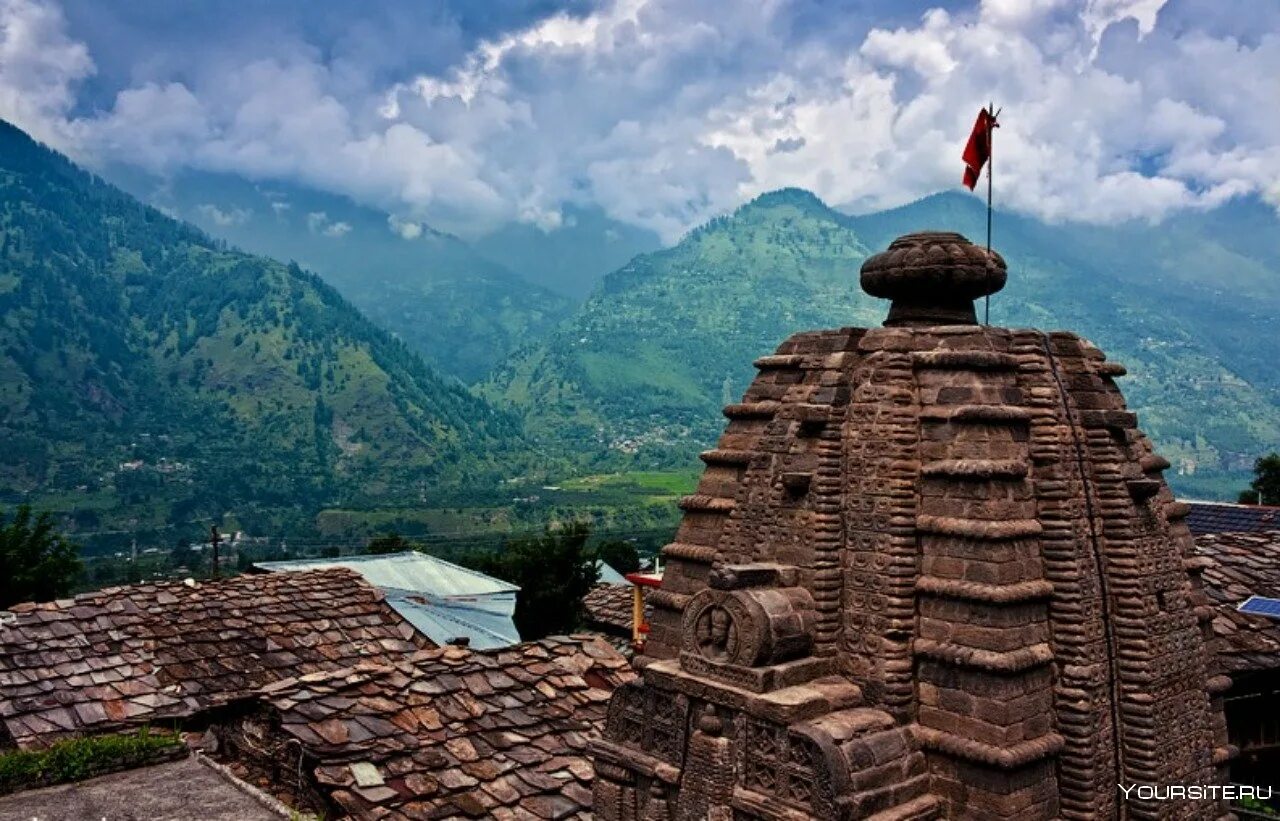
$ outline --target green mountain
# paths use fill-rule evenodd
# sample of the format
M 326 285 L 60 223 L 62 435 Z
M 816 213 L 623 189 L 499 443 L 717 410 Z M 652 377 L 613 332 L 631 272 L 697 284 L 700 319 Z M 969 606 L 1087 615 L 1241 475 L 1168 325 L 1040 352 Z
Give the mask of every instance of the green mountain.
M 590 443 L 606 459 L 638 453 L 643 465 L 686 460 L 721 431 L 720 405 L 737 400 L 754 374 L 750 362 L 796 330 L 881 323 L 888 305 L 861 293 L 857 276 L 863 259 L 901 233 L 925 228 L 957 230 L 980 242 L 985 238 L 985 209 L 975 197 L 945 193 L 884 213 L 855 218 L 833 211 L 808 192 L 791 189 L 769 194 L 693 232 L 674 248 L 637 258 L 610 276 L 571 320 L 540 344 L 529 346 L 489 377 L 484 394 L 522 409 L 530 432 L 547 441 Z M 1269 331 L 1280 308 L 1276 276 L 1280 255 L 1252 230 L 1224 232 L 1235 221 L 1220 214 L 1185 217 L 1166 226 L 1126 225 L 1103 228 L 1045 225 L 1034 220 L 998 214 L 995 244 L 1010 264 L 1010 284 L 991 301 L 993 324 L 1071 329 L 1090 338 L 1131 369 L 1122 386 L 1145 427 L 1179 468 L 1181 488 L 1190 492 L 1225 493 L 1259 453 L 1280 446 L 1280 376 L 1267 364 Z
M 304 510 L 328 503 L 420 498 L 426 488 L 489 479 L 518 441 L 518 423 L 473 396 L 454 380 L 438 376 L 403 344 L 376 327 L 319 278 L 289 265 L 231 250 L 197 230 L 140 203 L 0 121 L 0 480 L 0 498 L 9 503 L 27 499 L 102 522 L 138 519 L 140 527 L 182 524 L 233 510 Z
M 518 270 L 531 281 L 580 302 L 612 271 L 623 266 L 635 256 L 659 250 L 663 245 L 658 235 L 648 230 L 612 220 L 599 207 L 566 207 L 560 226 L 548 230 L 525 223 L 508 223 L 495 231 L 474 241 L 472 245 L 479 253 L 513 270 Z
M 573 318 L 542 343 L 526 348 L 493 375 L 483 388 L 488 396 L 523 409 L 531 432 L 541 437 L 588 443 L 618 452 L 673 449 L 687 455 L 690 449 L 715 437 L 722 426 L 718 407 L 739 397 L 752 376 L 751 359 L 774 348 L 792 330 L 874 321 L 883 310 L 855 287 L 858 268 L 869 249 L 841 217 L 805 191 L 787 190 L 769 194 L 691 233 L 675 247 L 639 257 L 610 275 Z
M 457 238 L 422 224 L 395 223 L 386 213 L 358 205 L 348 198 L 281 181 L 254 183 L 235 175 L 185 172 L 160 181 L 126 168 L 113 168 L 107 172 L 113 180 L 144 200 L 242 249 L 284 260 L 292 260 L 316 272 L 373 321 L 397 336 L 438 370 L 471 383 L 481 377 L 514 349 L 540 337 L 572 311 L 574 301 L 528 280 Z M 520 254 L 508 261 L 519 266 Z

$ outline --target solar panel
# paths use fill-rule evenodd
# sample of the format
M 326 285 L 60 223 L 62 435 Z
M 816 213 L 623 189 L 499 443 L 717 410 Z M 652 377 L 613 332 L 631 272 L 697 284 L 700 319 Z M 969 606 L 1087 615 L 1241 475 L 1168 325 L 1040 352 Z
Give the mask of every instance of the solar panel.
M 1264 597 L 1253 595 L 1238 606 L 1237 610 L 1243 613 L 1266 616 L 1273 619 L 1280 620 L 1280 599 Z

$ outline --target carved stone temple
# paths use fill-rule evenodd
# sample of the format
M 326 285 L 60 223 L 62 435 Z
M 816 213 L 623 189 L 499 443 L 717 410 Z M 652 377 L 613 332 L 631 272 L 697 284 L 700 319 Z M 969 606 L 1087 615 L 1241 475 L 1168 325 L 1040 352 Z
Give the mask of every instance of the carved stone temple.
M 741 402 L 723 409 L 729 422 L 694 494 L 681 501 L 685 514 L 674 543 L 665 547 L 666 577 L 649 599 L 654 611 L 640 679 L 614 693 L 603 739 L 595 742 L 594 814 L 599 819 L 1111 819 L 1232 817 L 1220 799 L 1156 801 L 1117 785 L 1221 785 L 1230 754 L 1220 698 L 1230 681 L 1214 674 L 1206 649 L 1208 620 L 1185 516 L 1160 475 L 1169 463 L 1155 454 L 1113 381 L 1125 371 L 1076 334 L 981 326 L 973 302 L 1004 287 L 1004 259 L 948 232 L 902 236 L 861 268 L 866 292 L 892 300 L 884 327 L 800 332 L 754 363 L 760 371 Z

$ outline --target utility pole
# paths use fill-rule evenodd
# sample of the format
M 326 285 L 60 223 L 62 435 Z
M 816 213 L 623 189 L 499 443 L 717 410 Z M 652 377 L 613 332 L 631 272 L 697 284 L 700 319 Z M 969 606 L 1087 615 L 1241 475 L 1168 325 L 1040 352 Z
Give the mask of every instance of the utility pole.
M 134 518 L 129 521 L 131 532 L 130 559 L 127 573 L 125 579 L 128 584 L 137 583 L 142 581 L 141 573 L 139 567 L 138 561 L 137 534 L 137 519 Z
M 210 529 L 212 552 L 212 578 L 216 580 L 220 576 L 219 561 L 219 552 L 220 536 L 217 525 L 213 524 Z

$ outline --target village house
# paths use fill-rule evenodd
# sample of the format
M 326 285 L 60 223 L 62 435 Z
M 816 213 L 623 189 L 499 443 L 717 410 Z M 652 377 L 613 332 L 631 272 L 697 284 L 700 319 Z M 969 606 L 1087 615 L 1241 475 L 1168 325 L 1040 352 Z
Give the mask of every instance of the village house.
M 1231 678 L 1231 686 L 1224 694 L 1224 704 L 1230 741 L 1241 752 L 1231 765 L 1233 782 L 1247 784 L 1275 784 L 1280 778 L 1280 617 L 1240 612 L 1239 606 L 1254 596 L 1280 600 L 1280 528 L 1269 532 L 1215 533 L 1196 537 L 1197 549 L 1203 565 L 1204 590 L 1214 604 L 1212 648 L 1221 671 Z
M 354 571 L 384 594 L 387 603 L 432 642 L 438 645 L 461 643 L 476 649 L 495 649 L 519 643 L 520 637 L 513 618 L 519 587 L 487 575 L 417 551 L 405 551 L 391 554 L 354 556 L 340 558 L 261 562 L 254 565 L 255 570 L 271 572 L 291 572 L 339 567 Z
M 195 810 L 181 803 L 182 794 L 156 788 L 178 774 L 210 802 L 199 818 L 273 818 L 293 807 L 329 818 L 344 812 L 367 818 L 377 807 L 403 817 L 490 816 L 519 811 L 549 818 L 589 808 L 591 769 L 583 748 L 599 730 L 611 690 L 634 676 L 622 655 L 596 636 L 561 638 L 487 651 L 435 645 L 373 586 L 351 568 L 335 568 L 254 574 L 218 581 L 134 585 L 111 588 L 56 602 L 16 606 L 0 628 L 0 741 L 6 749 L 39 751 L 74 737 L 124 735 L 143 727 L 181 730 L 212 768 L 184 770 L 167 755 L 138 762 L 158 766 L 154 779 L 138 773 L 108 776 L 108 785 L 0 797 L 0 818 L 46 802 L 53 816 L 108 815 L 118 802 L 116 784 L 146 793 L 137 799 L 159 814 Z M 243 796 L 252 792 L 259 816 L 244 816 Z

